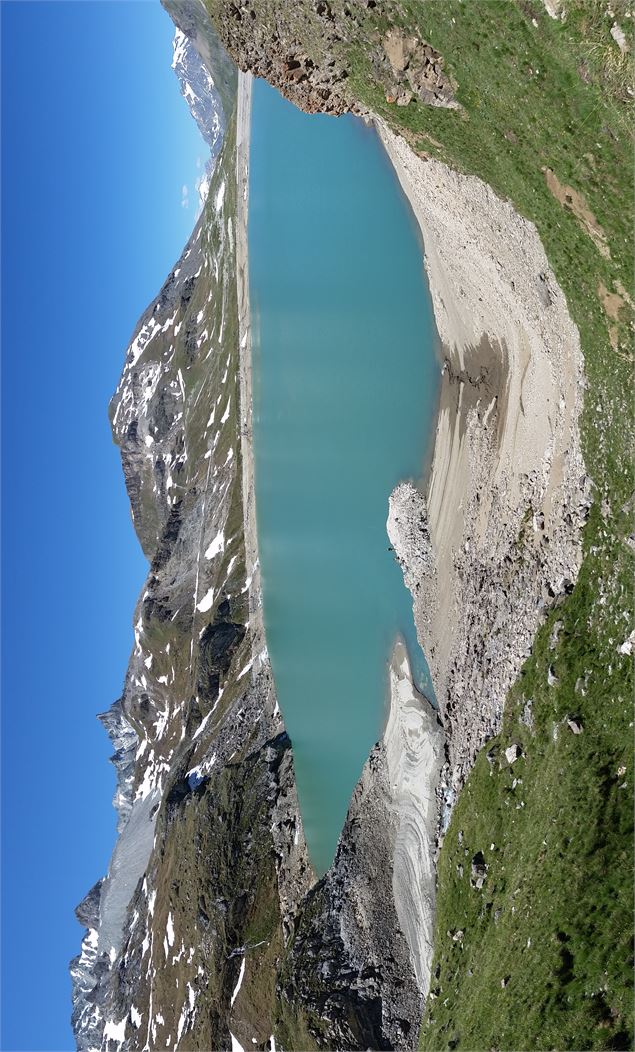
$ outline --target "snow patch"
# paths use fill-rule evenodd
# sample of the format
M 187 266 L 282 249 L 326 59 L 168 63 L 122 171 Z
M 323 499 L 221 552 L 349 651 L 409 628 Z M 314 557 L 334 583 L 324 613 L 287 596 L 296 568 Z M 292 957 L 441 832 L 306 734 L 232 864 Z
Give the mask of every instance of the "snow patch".
M 211 758 L 203 760 L 199 765 L 188 771 L 187 775 L 189 786 L 193 789 L 200 785 L 211 769 L 214 765 L 216 760 L 216 753 L 213 753 Z
M 187 1020 L 188 1014 L 188 1009 L 186 1005 L 184 1005 L 180 1016 L 177 1031 L 177 1043 L 179 1042 L 183 1034 Z
M 224 691 L 224 687 L 220 689 L 220 690 L 212 708 L 208 714 L 207 714 L 194 734 L 192 739 L 195 739 L 201 735 L 222 696 Z
M 215 199 L 215 209 L 218 213 L 221 210 L 223 205 L 225 192 L 225 181 L 223 180 L 220 186 L 217 191 Z
M 241 987 L 243 980 L 245 971 L 246 963 L 246 957 L 243 955 L 241 966 L 238 979 L 230 1000 L 230 1007 L 232 1007 L 237 997 Z
M 240 680 L 243 676 L 249 672 L 253 665 L 254 659 L 252 658 L 248 663 L 241 671 L 237 677 L 237 680 Z
M 120 1045 L 125 1041 L 125 1033 L 127 1022 L 127 1016 L 124 1016 L 120 1023 L 116 1024 L 110 1020 L 106 1021 L 103 1032 L 103 1036 L 106 1041 L 111 1040 L 116 1042 Z
M 146 347 L 161 328 L 154 318 L 150 318 L 149 322 L 143 325 L 137 336 L 132 342 L 129 349 L 130 358 L 129 366 L 135 365 Z
M 224 551 L 225 545 L 224 532 L 222 529 L 215 537 L 205 552 L 205 558 L 209 560 L 213 558 L 218 554 Z
M 212 586 L 208 591 L 203 598 L 197 605 L 197 610 L 202 613 L 209 611 L 213 603 L 214 593 L 214 587 Z
M 177 29 L 173 41 L 173 52 L 172 69 L 176 69 L 179 65 L 183 64 L 186 53 L 186 45 L 187 39 L 184 33 L 179 29 Z

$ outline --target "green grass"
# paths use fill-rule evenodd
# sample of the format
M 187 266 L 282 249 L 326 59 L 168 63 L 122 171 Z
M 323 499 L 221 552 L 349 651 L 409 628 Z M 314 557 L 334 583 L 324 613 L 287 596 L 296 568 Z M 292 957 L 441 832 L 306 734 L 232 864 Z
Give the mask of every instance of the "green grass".
M 422 1034 L 422 1048 L 574 1049 L 628 1048 L 632 1005 L 631 886 L 632 789 L 631 696 L 622 685 L 626 656 L 614 661 L 612 673 L 596 674 L 601 655 L 590 650 L 578 627 L 592 613 L 597 595 L 587 562 L 573 596 L 559 607 L 537 639 L 533 656 L 509 700 L 501 735 L 487 746 L 492 764 L 483 751 L 457 804 L 441 854 L 433 990 Z M 479 892 L 470 886 L 470 862 L 477 850 L 482 852 L 489 867 L 484 887 Z M 510 767 L 503 758 L 506 746 L 519 742 L 524 755 Z M 520 721 L 528 700 L 532 700 L 533 730 Z M 549 648 L 554 621 L 561 621 L 558 647 Z M 580 719 L 582 734 L 574 735 L 566 722 L 569 715 Z M 549 688 L 545 681 L 550 666 L 559 680 Z M 454 942 L 447 932 L 465 931 L 463 940 Z
M 619 281 L 632 296 L 632 124 L 625 103 L 632 66 L 608 35 L 614 19 L 628 31 L 625 3 L 613 3 L 613 17 L 596 1 L 569 3 L 565 22 L 550 20 L 540 3 L 463 2 L 384 4 L 366 18 L 366 33 L 349 49 L 354 93 L 420 150 L 484 180 L 535 224 L 580 333 L 588 382 L 582 424 L 584 460 L 594 483 L 595 503 L 583 536 L 585 559 L 576 588 L 551 615 L 507 704 L 501 735 L 487 749 L 521 741 L 525 755 L 513 767 L 490 765 L 483 750 L 457 804 L 440 857 L 433 988 L 421 1036 L 421 1048 L 508 1049 L 631 1048 L 633 1023 L 632 932 L 633 683 L 631 658 L 617 652 L 632 628 L 632 551 L 625 541 L 632 524 L 632 310 L 622 310 L 613 337 L 597 292 L 600 281 L 611 291 Z M 433 109 L 414 101 L 404 108 L 389 105 L 367 57 L 370 38 L 378 39 L 390 22 L 418 26 L 422 37 L 440 51 L 457 88 L 461 111 Z M 611 258 L 605 259 L 574 215 L 549 192 L 543 171 L 547 167 L 581 194 L 606 235 Z M 470 860 L 479 849 L 490 866 L 483 890 L 470 887 Z M 527 700 L 533 701 L 534 732 L 518 721 Z M 575 736 L 565 723 L 567 714 L 580 717 L 584 733 Z M 550 648 L 551 629 L 555 620 L 563 622 L 554 649 Z M 550 666 L 558 682 L 547 685 Z M 446 932 L 465 931 L 456 942 Z

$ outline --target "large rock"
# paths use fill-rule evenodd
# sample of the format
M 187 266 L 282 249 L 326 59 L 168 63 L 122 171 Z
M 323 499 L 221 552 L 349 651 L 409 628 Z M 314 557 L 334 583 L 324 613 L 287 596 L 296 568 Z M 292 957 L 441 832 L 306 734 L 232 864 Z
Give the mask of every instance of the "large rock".
M 512 765 L 521 755 L 521 750 L 518 744 L 511 744 L 505 751 L 505 757 L 508 763 L 508 764 Z

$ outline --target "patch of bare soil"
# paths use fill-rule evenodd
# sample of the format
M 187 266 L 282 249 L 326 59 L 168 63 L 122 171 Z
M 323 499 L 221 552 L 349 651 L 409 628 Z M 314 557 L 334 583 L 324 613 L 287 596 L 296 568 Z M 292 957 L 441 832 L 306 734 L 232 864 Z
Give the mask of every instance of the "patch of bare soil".
M 570 210 L 578 221 L 585 232 L 590 236 L 603 258 L 610 259 L 610 253 L 605 233 L 587 204 L 585 197 L 571 186 L 562 184 L 551 168 L 543 169 L 548 187 L 552 194 L 562 205 Z

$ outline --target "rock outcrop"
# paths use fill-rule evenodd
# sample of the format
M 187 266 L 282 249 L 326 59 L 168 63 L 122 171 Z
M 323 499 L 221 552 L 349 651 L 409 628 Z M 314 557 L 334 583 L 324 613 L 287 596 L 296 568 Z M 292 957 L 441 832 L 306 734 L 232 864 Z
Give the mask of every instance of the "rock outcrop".
M 415 97 L 428 105 L 456 108 L 453 86 L 444 71 L 442 56 L 417 35 L 393 26 L 385 34 L 382 40 L 383 51 L 388 61 L 393 83 L 386 95 L 387 101 L 393 101 L 402 106 L 406 105 Z M 377 72 L 381 78 L 384 71 L 376 53 Z
M 351 86 L 351 51 L 363 48 L 376 82 L 389 100 L 405 106 L 413 96 L 430 105 L 455 107 L 454 86 L 444 69 L 443 57 L 423 40 L 396 26 L 381 35 L 375 23 L 377 3 L 371 0 L 351 4 L 340 0 L 324 0 L 298 5 L 281 5 L 274 0 L 237 0 L 229 4 L 218 0 L 207 0 L 211 16 L 221 38 L 240 69 L 266 79 L 291 101 L 308 113 L 322 112 L 338 115 L 348 111 L 363 114 L 367 109 L 360 105 Z

